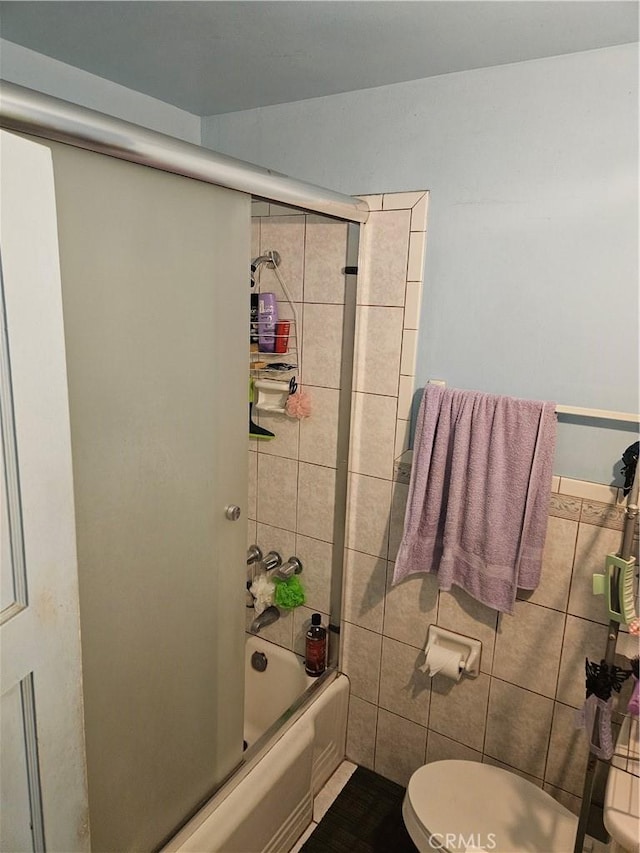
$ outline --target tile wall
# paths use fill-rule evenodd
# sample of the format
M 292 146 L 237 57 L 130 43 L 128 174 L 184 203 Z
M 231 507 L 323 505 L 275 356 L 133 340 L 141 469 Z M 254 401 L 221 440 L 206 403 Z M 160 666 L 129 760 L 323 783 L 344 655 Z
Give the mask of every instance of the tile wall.
M 261 632 L 267 639 L 299 652 L 304 649 L 304 634 L 312 611 L 328 613 L 332 548 L 332 511 L 336 464 L 336 451 L 344 277 L 341 271 L 345 267 L 347 226 L 343 223 L 272 204 L 253 202 L 252 253 L 254 257 L 273 249 L 279 252 L 282 260 L 278 270 L 295 304 L 298 317 L 297 339 L 298 379 L 312 399 L 312 416 L 302 422 L 278 413 L 254 412 L 254 420 L 275 434 L 275 440 L 249 440 L 249 544 L 256 542 L 264 553 L 275 549 L 285 559 L 296 554 L 305 567 L 301 579 L 306 592 L 307 606 L 293 611 L 282 611 L 281 619 Z M 274 272 L 262 266 L 258 285 L 263 290 L 277 293 L 280 318 L 289 318 L 293 315 Z M 255 614 L 254 609 L 247 609 L 247 628 Z M 283 360 L 294 361 L 296 356 L 288 355 Z
M 584 700 L 584 657 L 598 660 L 605 654 L 607 618 L 602 598 L 591 595 L 591 574 L 603 569 L 605 555 L 620 549 L 624 514 L 621 493 L 608 486 L 554 477 L 542 579 L 537 591 L 520 595 L 512 617 L 478 603 L 460 589 L 439 593 L 434 575 L 416 575 L 391 588 L 395 556 L 402 532 L 403 512 L 407 497 L 410 464 L 396 464 L 386 561 L 386 589 L 375 596 L 376 625 L 365 615 L 370 589 L 357 595 L 346 617 L 344 669 L 352 680 L 347 757 L 405 785 L 414 769 L 426 762 L 448 758 L 469 759 L 506 767 L 544 788 L 576 813 L 579 809 L 587 751 L 581 732 L 574 727 L 574 713 Z M 452 683 L 437 676 L 432 680 L 418 670 L 430 623 L 482 640 L 481 672 L 478 678 Z M 623 632 L 619 638 L 617 650 L 629 657 L 638 653 L 638 642 Z M 594 800 L 602 797 L 602 779 Z
M 279 621 L 262 632 L 267 639 L 302 653 L 311 612 L 318 611 L 328 618 L 330 583 L 344 277 L 347 224 L 263 202 L 254 202 L 252 256 L 276 249 L 282 257 L 279 271 L 295 303 L 301 326 L 298 330 L 302 383 L 312 399 L 313 416 L 299 422 L 280 414 L 257 413 L 256 421 L 277 435 L 273 441 L 250 441 L 250 473 L 249 544 L 256 542 L 264 552 L 277 549 L 285 558 L 295 554 L 305 565 L 301 578 L 307 598 L 306 606 L 282 615 Z M 373 600 L 384 587 L 394 460 L 407 446 L 422 280 L 428 195 L 422 192 L 366 196 L 372 211 L 368 223 L 361 228 L 360 243 L 350 471 L 350 515 L 347 533 L 346 575 L 358 580 L 345 583 L 346 612 L 354 615 L 363 593 Z M 282 294 L 273 272 L 262 266 L 260 288 Z M 374 629 L 381 630 L 381 619 L 374 612 L 359 615 Z M 280 302 L 281 315 L 288 316 L 285 302 Z M 255 614 L 247 609 L 247 623 Z
M 414 576 L 391 588 L 394 561 L 402 531 L 410 469 L 406 463 L 426 233 L 427 193 L 417 192 L 366 197 L 373 214 L 361 230 L 347 537 L 343 594 L 341 667 L 352 681 L 346 757 L 404 785 L 418 765 L 443 758 L 465 758 L 508 767 L 546 789 L 572 809 L 578 810 L 587 751 L 580 732 L 574 728 L 574 714 L 584 697 L 584 658 L 600 659 L 604 652 L 607 622 L 600 599 L 591 596 L 591 575 L 602 568 L 605 554 L 620 549 L 624 511 L 618 489 L 554 476 L 542 582 L 536 591 L 518 598 L 514 616 L 500 615 L 458 590 L 439 594 L 434 576 Z M 335 333 L 341 324 L 345 225 L 273 206 L 255 208 L 253 254 L 276 248 L 283 257 L 281 272 L 294 292 L 302 322 L 302 376 L 315 404 L 309 421 L 291 422 L 281 415 L 260 415 L 260 423 L 278 434 L 275 442 L 254 444 L 250 453 L 253 506 L 248 536 L 262 547 L 302 558 L 308 607 L 284 616 L 263 635 L 302 654 L 304 634 L 312 609 L 327 613 L 331 559 L 332 494 L 335 471 L 339 340 Z M 428 628 L 433 623 L 479 639 L 482 643 L 481 676 L 451 685 L 418 672 Z M 622 633 L 617 649 L 628 656 L 637 654 L 637 644 Z

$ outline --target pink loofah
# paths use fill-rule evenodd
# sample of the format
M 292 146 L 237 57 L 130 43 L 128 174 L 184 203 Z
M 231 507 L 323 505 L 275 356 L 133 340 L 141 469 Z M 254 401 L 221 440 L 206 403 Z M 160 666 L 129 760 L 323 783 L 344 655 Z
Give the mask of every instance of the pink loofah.
M 304 391 L 298 390 L 294 394 L 290 394 L 287 399 L 285 408 L 287 413 L 290 417 L 301 419 L 311 416 L 311 400 L 309 394 Z

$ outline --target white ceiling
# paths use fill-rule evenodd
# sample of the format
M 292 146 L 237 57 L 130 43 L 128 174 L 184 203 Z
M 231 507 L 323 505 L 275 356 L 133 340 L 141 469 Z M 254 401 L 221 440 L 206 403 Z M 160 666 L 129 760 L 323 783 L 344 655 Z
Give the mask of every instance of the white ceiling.
M 132 2 L 63 2 L 52 0 L 48 2 L 0 2 L 0 35 L 8 40 L 200 115 L 210 115 L 371 87 L 447 73 L 610 46 L 638 40 L 638 3 L 634 0 L 378 0 L 275 0 L 223 2 L 219 0 Z

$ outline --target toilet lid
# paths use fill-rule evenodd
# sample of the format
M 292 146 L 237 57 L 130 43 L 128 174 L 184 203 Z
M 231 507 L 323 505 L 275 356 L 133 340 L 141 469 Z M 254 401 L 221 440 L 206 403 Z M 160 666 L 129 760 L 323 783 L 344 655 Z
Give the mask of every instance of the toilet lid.
M 468 761 L 447 760 L 427 764 L 413 774 L 407 788 L 405 803 L 431 840 L 429 849 L 437 850 L 436 841 L 446 851 L 486 850 L 501 853 L 532 851 L 539 853 L 566 853 L 573 850 L 578 819 L 540 788 L 513 773 L 485 764 Z

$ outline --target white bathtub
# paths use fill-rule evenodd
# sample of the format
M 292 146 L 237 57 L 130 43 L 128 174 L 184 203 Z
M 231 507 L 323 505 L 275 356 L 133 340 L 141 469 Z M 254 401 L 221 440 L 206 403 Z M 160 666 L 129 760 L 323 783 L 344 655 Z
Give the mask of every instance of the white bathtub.
M 314 796 L 344 758 L 349 690 L 347 677 L 336 673 L 328 673 L 319 679 L 306 676 L 302 662 L 295 654 L 257 637 L 247 637 L 245 677 L 245 738 L 249 745 L 245 763 L 215 795 L 163 849 L 163 853 L 286 853 L 312 820 Z M 267 666 L 263 673 L 252 669 L 251 658 L 254 652 L 266 654 Z M 284 714 L 289 717 L 283 725 L 277 726 Z
M 246 641 L 245 654 L 245 704 L 244 737 L 249 746 L 253 745 L 317 679 L 306 675 L 303 661 L 290 651 L 255 636 L 249 636 Z M 267 666 L 264 672 L 258 671 L 252 667 L 251 661 L 254 654 L 265 655 Z

